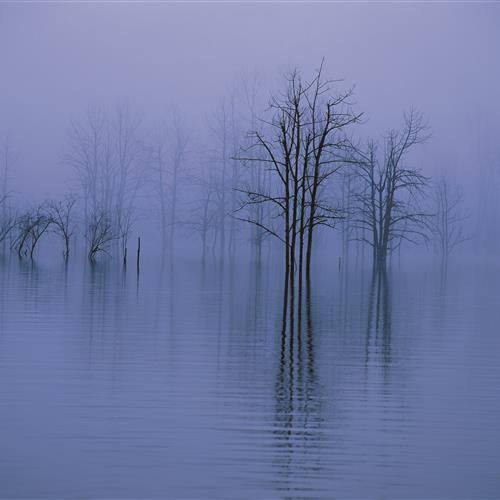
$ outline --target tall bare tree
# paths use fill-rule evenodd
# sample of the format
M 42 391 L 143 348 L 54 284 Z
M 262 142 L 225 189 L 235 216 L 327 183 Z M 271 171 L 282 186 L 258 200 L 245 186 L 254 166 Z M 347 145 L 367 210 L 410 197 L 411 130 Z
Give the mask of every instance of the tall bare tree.
M 16 217 L 14 211 L 10 205 L 9 200 L 10 196 L 9 187 L 9 180 L 15 159 L 15 155 L 9 139 L 7 136 L 0 145 L 0 229 L 0 243 L 4 242 L 16 225 Z
M 418 168 L 407 166 L 406 162 L 408 154 L 415 146 L 424 142 L 428 137 L 428 128 L 420 113 L 412 110 L 404 115 L 404 122 L 401 130 L 389 130 L 384 139 L 381 154 L 375 141 L 370 141 L 365 149 L 357 148 L 357 156 L 359 180 L 355 197 L 355 207 L 353 219 L 353 226 L 365 233 L 358 237 L 372 247 L 374 266 L 385 268 L 388 255 L 405 241 L 415 243 L 427 237 L 426 224 L 429 214 L 422 210 L 420 203 L 429 181 Z
M 232 153 L 231 127 L 234 110 L 234 100 L 230 98 L 224 98 L 220 102 L 210 121 L 209 126 L 214 147 L 209 154 L 212 162 L 212 172 L 211 176 L 215 183 L 216 190 L 215 195 L 217 211 L 216 238 L 219 244 L 219 250 L 220 258 L 224 260 L 226 249 L 227 223 L 228 216 L 231 184 L 230 179 L 230 168 Z
M 190 139 L 187 129 L 178 111 L 174 109 L 171 113 L 169 123 L 159 125 L 155 132 L 155 139 L 149 148 L 150 156 L 149 160 L 152 184 L 159 204 L 160 222 L 163 248 L 168 245 L 171 251 L 174 243 L 176 229 L 179 224 L 180 218 L 179 205 L 181 201 L 181 190 L 185 179 L 188 159 L 188 150 Z
M 218 189 L 218 180 L 214 172 L 211 168 L 211 164 L 201 164 L 196 173 L 191 176 L 191 184 L 195 189 L 195 196 L 191 203 L 191 209 L 189 215 L 189 219 L 183 222 L 183 225 L 193 232 L 199 235 L 202 251 L 202 259 L 205 260 L 209 248 L 215 246 L 217 230 L 216 229 L 219 218 L 219 210 L 217 193 Z
M 106 235 L 112 236 L 111 240 L 121 242 L 122 255 L 125 259 L 127 243 L 136 210 L 136 200 L 142 177 L 142 148 L 139 135 L 140 121 L 127 105 L 118 105 L 113 115 L 103 108 L 90 108 L 83 120 L 73 122 L 70 137 L 70 148 L 65 160 L 75 169 L 82 194 L 84 209 L 85 238 L 90 243 L 94 238 L 89 232 L 95 233 L 97 227 L 106 226 Z M 89 246 L 89 256 L 95 254 Z
M 263 107 L 261 92 L 261 77 L 256 73 L 242 77 L 240 81 L 243 113 L 243 126 L 247 130 L 255 131 L 262 127 L 259 119 L 259 109 Z M 264 192 L 270 190 L 271 177 L 267 168 L 263 165 L 259 168 L 256 164 L 256 162 L 252 162 L 249 168 L 242 169 L 243 176 L 236 176 L 233 185 L 233 197 L 236 201 L 231 208 L 233 213 L 240 204 L 240 200 L 235 198 L 235 194 L 245 185 L 244 192 Z M 264 224 L 264 220 L 269 216 L 269 208 L 268 204 L 257 203 L 248 208 L 253 212 L 250 216 L 258 224 L 252 224 L 250 237 L 252 245 L 255 248 L 257 261 L 260 261 L 262 252 L 262 246 L 267 234 L 260 225 Z M 240 137 L 244 150 L 252 144 L 248 142 L 253 140 L 251 136 Z M 246 168 L 248 162 L 242 163 Z M 232 217 L 233 224 L 237 219 Z
M 446 269 L 450 254 L 460 245 L 468 239 L 464 226 L 469 216 L 465 211 L 463 206 L 464 200 L 464 194 L 462 189 L 458 185 L 452 184 L 446 177 L 442 176 L 436 182 L 432 195 L 432 215 L 429 220 L 432 233 L 433 242 L 440 257 L 442 269 Z
M 139 133 L 141 122 L 137 114 L 133 112 L 128 104 L 120 104 L 116 109 L 111 131 L 114 149 L 114 166 L 116 183 L 115 188 L 114 210 L 116 230 L 120 239 L 122 256 L 125 262 L 129 235 L 134 221 L 136 209 L 136 198 L 144 177 L 142 152 L 143 148 Z
M 269 190 L 252 191 L 245 188 L 240 189 L 246 196 L 238 212 L 257 204 L 267 204 L 273 206 L 273 212 L 269 220 L 260 223 L 251 214 L 239 218 L 259 227 L 282 242 L 285 250 L 285 264 L 283 318 L 287 317 L 287 307 L 290 302 L 290 321 L 293 328 L 293 311 L 295 296 L 295 271 L 298 266 L 299 308 L 300 315 L 304 263 L 308 279 L 310 275 L 315 231 L 318 226 L 333 226 L 340 215 L 338 208 L 330 203 L 324 195 L 324 186 L 344 163 L 348 144 L 346 133 L 348 126 L 359 121 L 362 115 L 353 113 L 350 104 L 351 90 L 332 96 L 333 81 L 324 79 L 322 65 L 310 81 L 304 81 L 300 73 L 296 70 L 287 75 L 285 91 L 271 98 L 270 117 L 263 119 L 267 127 L 263 130 L 255 130 L 251 132 L 253 143 L 238 159 L 259 166 L 263 165 L 270 170 L 274 178 Z

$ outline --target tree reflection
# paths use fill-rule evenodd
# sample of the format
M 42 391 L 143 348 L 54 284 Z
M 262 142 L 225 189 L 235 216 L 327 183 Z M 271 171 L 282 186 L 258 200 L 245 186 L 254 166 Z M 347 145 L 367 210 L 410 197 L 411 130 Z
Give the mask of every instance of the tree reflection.
M 321 468 L 318 451 L 322 443 L 322 413 L 320 389 L 317 378 L 315 345 L 314 341 L 311 290 L 310 281 L 307 279 L 305 299 L 305 324 L 298 323 L 296 329 L 281 329 L 279 362 L 275 387 L 275 417 L 273 434 L 275 441 L 279 478 L 276 483 L 277 488 L 282 491 L 301 490 L 308 487 L 307 482 Z M 311 456 L 317 457 L 312 461 Z
M 373 270 L 368 300 L 365 354 L 365 363 L 368 367 L 372 357 L 381 354 L 382 358 L 379 361 L 385 369 L 390 366 L 391 360 L 391 332 L 392 328 L 391 321 L 391 293 L 389 281 L 386 270 L 381 268 Z

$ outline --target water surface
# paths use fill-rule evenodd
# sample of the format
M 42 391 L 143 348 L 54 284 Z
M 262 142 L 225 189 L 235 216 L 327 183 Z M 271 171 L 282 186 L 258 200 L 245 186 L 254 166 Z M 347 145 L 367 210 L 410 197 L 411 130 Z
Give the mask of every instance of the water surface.
M 43 498 L 181 498 L 418 497 L 483 498 L 500 497 L 500 274 L 497 270 L 453 269 L 445 281 L 434 268 L 396 269 L 383 280 L 372 280 L 370 272 L 323 270 L 315 276 L 310 308 L 301 331 L 281 336 L 281 281 L 272 264 L 244 262 L 202 265 L 191 259 L 144 265 L 138 281 L 133 267 L 124 275 L 113 261 L 91 266 L 76 258 L 66 269 L 61 263 L 32 263 L 4 257 L 0 264 L 0 496 Z

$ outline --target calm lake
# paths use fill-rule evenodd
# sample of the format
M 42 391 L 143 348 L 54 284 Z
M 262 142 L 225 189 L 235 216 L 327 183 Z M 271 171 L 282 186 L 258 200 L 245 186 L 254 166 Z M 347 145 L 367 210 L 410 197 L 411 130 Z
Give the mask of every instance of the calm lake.
M 432 266 L 393 269 L 384 280 L 372 280 L 370 271 L 342 273 L 335 267 L 316 273 L 308 316 L 301 331 L 283 338 L 281 331 L 281 284 L 276 263 L 228 262 L 222 267 L 209 261 L 204 268 L 196 259 L 144 263 L 138 280 L 132 265 L 125 276 L 112 260 L 92 266 L 76 257 L 66 269 L 62 263 L 41 260 L 35 264 L 5 255 L 0 261 L 0 497 L 45 498 L 385 498 L 500 498 L 500 270 L 452 266 L 445 281 Z

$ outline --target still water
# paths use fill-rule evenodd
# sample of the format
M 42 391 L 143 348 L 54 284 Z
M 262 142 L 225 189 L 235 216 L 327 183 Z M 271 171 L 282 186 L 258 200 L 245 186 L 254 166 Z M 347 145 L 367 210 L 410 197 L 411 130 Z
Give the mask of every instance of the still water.
M 500 271 L 452 268 L 445 281 L 432 267 L 393 270 L 385 280 L 371 280 L 370 272 L 323 270 L 315 276 L 309 314 L 302 331 L 281 337 L 281 283 L 273 265 L 245 262 L 201 265 L 193 259 L 144 265 L 138 281 L 133 267 L 124 275 L 114 263 L 87 264 L 76 258 L 67 269 L 59 262 L 33 264 L 6 257 L 0 263 L 0 497 L 63 498 L 374 498 L 435 497 L 444 498 L 500 498 Z

